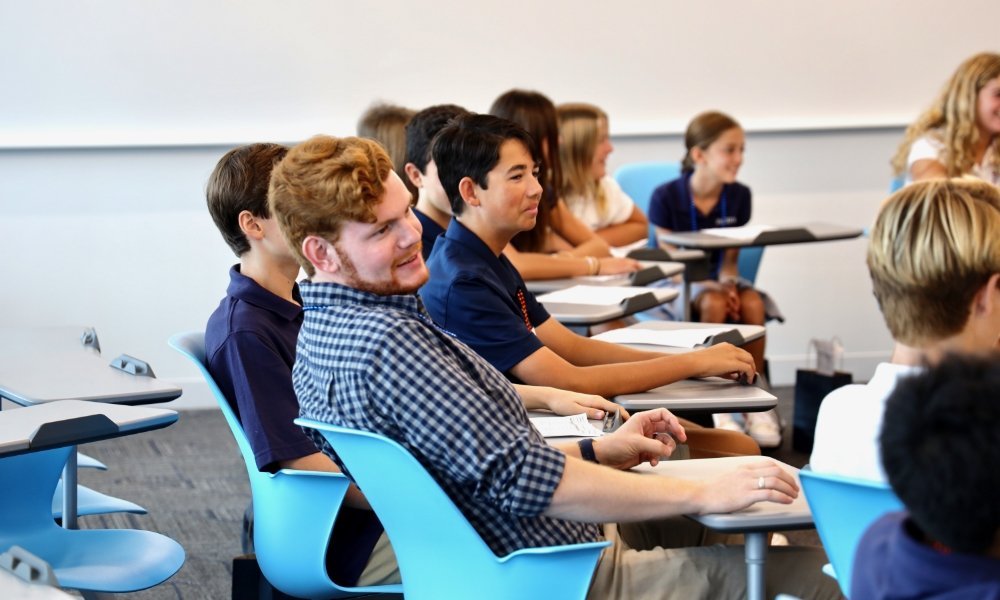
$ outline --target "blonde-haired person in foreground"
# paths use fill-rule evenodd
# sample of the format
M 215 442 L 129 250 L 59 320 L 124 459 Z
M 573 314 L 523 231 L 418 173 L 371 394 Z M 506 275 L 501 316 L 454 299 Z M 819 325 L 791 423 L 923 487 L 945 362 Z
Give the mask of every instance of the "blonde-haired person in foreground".
M 948 353 L 974 353 L 995 349 L 1000 337 L 1000 188 L 973 179 L 943 179 L 915 183 L 900 190 L 885 201 L 872 229 L 867 261 L 875 296 L 895 344 L 890 363 L 880 363 L 869 383 L 845 386 L 829 394 L 821 404 L 810 465 L 815 471 L 882 481 L 886 479 L 881 464 L 877 441 L 885 401 L 899 380 L 929 364 L 936 364 Z
M 970 175 L 1000 186 L 1000 53 L 981 53 L 969 58 L 960 65 L 931 107 L 910 126 L 892 162 L 896 176 L 905 175 L 907 182 L 936 178 Z

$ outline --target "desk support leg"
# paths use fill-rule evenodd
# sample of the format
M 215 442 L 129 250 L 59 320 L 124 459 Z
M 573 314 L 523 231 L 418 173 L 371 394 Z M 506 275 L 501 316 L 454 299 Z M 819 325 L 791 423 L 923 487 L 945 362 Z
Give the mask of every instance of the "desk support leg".
M 62 523 L 64 528 L 69 529 L 77 529 L 77 451 L 76 446 L 72 446 L 69 456 L 63 471 L 63 500 Z
M 765 564 L 767 548 L 767 532 L 762 532 L 745 533 L 745 559 L 747 567 L 747 600 L 765 600 Z
M 691 283 L 686 273 L 683 278 L 683 317 L 684 321 L 689 322 L 691 321 L 691 299 L 690 295 L 691 291 Z

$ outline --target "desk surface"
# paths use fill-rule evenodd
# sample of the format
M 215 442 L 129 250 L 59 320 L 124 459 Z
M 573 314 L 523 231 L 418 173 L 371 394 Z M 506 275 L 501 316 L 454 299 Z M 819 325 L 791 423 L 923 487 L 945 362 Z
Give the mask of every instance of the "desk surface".
M 644 294 L 632 298 L 620 304 L 608 305 L 593 305 L 564 303 L 542 302 L 549 314 L 563 324 L 572 325 L 594 325 L 617 319 L 652 308 L 672 300 L 679 295 L 679 291 L 673 288 L 648 288 Z
M 777 405 L 777 398 L 768 392 L 753 385 L 746 385 L 715 377 L 711 378 L 683 380 L 644 392 L 617 396 L 613 400 L 630 411 L 655 409 L 661 407 L 674 411 L 695 410 L 717 412 L 757 412 L 771 409 Z
M 143 404 L 169 401 L 182 395 L 181 388 L 150 377 L 133 375 L 109 366 L 110 361 L 93 348 L 84 346 L 79 339 L 86 328 L 69 326 L 42 328 L 0 328 L 0 397 L 25 405 L 72 399 L 128 404 Z
M 631 285 L 631 274 L 584 276 L 555 279 L 524 281 L 528 290 L 536 294 L 559 290 L 576 285 L 592 285 L 625 286 Z M 658 268 L 663 274 L 661 279 L 684 273 L 685 265 L 680 262 L 660 262 L 640 261 L 643 268 Z
M 779 227 L 753 226 L 727 228 L 726 235 L 718 235 L 702 231 L 674 232 L 659 235 L 659 239 L 664 242 L 690 248 L 711 249 L 750 246 L 758 246 L 825 241 L 856 238 L 862 235 L 863 229 L 820 222 L 811 222 L 800 225 Z
M 175 422 L 179 416 L 176 411 L 164 409 L 72 400 L 63 400 L 0 412 L 0 456 L 10 455 L 102 440 L 165 427 Z
M 767 502 L 760 502 L 746 509 L 732 513 L 691 516 L 689 517 L 716 531 L 737 533 L 742 532 L 787 530 L 811 528 L 813 524 L 811 513 L 800 486 L 799 496 L 789 505 Z M 687 480 L 699 480 L 708 479 L 735 469 L 744 464 L 762 461 L 773 461 L 781 466 L 798 480 L 798 469 L 779 461 L 760 456 L 748 456 L 661 462 L 655 468 L 645 464 L 632 469 L 639 472 L 674 477 Z
M 646 321 L 630 325 L 622 329 L 609 331 L 593 336 L 596 339 L 613 343 L 618 343 L 634 349 L 672 354 L 677 354 L 689 352 L 696 348 L 680 345 L 669 345 L 669 332 L 674 331 L 701 329 L 718 329 L 723 328 L 738 333 L 742 339 L 742 343 L 734 336 L 723 334 L 715 336 L 708 340 L 707 346 L 727 341 L 736 345 L 741 345 L 763 337 L 766 331 L 765 326 L 740 324 L 720 324 L 680 321 Z M 663 332 L 664 344 L 621 342 L 616 340 L 627 334 L 628 330 L 642 332 L 646 331 Z

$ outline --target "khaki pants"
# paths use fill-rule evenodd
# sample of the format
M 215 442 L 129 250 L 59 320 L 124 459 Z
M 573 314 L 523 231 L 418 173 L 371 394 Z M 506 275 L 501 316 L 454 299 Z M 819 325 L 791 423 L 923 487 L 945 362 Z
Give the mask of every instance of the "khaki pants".
M 364 569 L 357 583 L 358 587 L 401 583 L 401 578 L 396 559 L 387 535 L 383 532 L 380 536 Z
M 693 599 L 746 598 L 746 569 L 743 546 L 699 545 L 713 542 L 715 534 L 708 533 L 699 525 L 683 517 L 638 523 L 605 525 L 605 537 L 613 545 L 602 552 L 587 598 L 591 600 Z M 827 560 L 822 548 L 773 547 L 768 549 L 766 567 L 766 597 L 784 593 L 808 599 L 841 598 L 839 588 L 834 580 L 822 574 L 821 569 Z

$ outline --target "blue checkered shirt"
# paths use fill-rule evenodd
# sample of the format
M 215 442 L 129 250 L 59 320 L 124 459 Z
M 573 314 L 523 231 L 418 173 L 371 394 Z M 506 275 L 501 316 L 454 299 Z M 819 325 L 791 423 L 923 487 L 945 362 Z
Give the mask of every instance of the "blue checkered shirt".
M 293 378 L 303 417 L 385 435 L 403 445 L 434 477 L 497 556 L 523 548 L 593 541 L 602 537 L 596 525 L 543 517 L 563 473 L 566 455 L 546 444 L 530 423 L 517 392 L 502 375 L 470 349 L 433 324 L 416 295 L 382 296 L 335 284 L 303 282 L 299 287 L 307 310 L 298 340 Z M 318 446 L 336 461 L 340 462 L 323 438 L 313 431 Z

